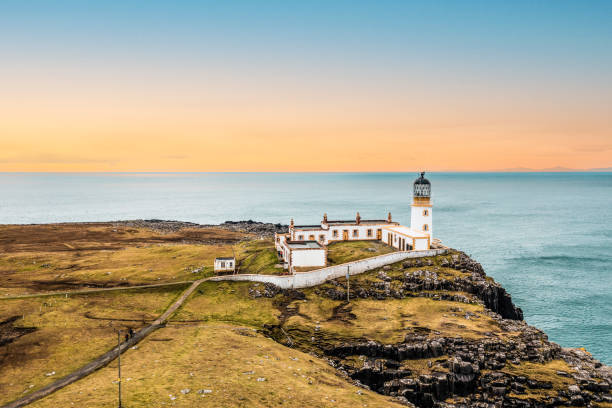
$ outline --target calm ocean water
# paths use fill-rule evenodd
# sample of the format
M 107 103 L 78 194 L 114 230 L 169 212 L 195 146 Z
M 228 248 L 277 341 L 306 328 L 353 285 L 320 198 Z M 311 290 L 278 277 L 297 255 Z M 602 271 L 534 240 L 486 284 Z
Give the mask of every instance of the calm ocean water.
M 612 365 L 612 173 L 433 173 L 426 176 L 432 181 L 435 233 L 447 245 L 463 250 L 482 263 L 486 270 L 511 293 L 516 304 L 523 308 L 527 321 L 547 332 L 551 340 L 568 347 L 584 346 L 603 362 Z M 100 221 L 143 218 L 171 219 L 204 223 L 249 219 L 285 223 L 293 216 L 297 223 L 318 223 L 325 211 L 331 219 L 352 218 L 358 210 L 364 218 L 382 218 L 391 210 L 394 220 L 409 224 L 411 185 L 417 174 L 389 173 L 310 173 L 306 174 L 216 173 L 19 174 L 0 173 L 0 223 L 45 223 L 67 221 Z

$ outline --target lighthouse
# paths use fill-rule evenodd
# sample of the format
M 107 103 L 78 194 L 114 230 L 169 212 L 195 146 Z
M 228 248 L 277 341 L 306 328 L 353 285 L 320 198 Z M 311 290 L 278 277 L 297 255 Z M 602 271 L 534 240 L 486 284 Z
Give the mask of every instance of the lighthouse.
M 422 232 L 429 235 L 431 240 L 433 237 L 432 210 L 431 193 L 431 182 L 424 177 L 425 172 L 421 172 L 419 177 L 413 182 L 413 202 L 411 210 L 411 229 L 413 230 Z

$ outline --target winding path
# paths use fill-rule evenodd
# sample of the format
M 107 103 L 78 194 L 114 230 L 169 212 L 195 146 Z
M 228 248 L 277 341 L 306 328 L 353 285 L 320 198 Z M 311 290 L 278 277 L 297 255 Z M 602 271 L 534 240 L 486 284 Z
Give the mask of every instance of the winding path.
M 205 278 L 193 282 L 169 308 L 150 325 L 139 330 L 128 340 L 115 347 L 79 369 L 56 381 L 34 392 L 5 405 L 0 408 L 17 408 L 25 406 L 50 394 L 80 379 L 81 379 L 107 365 L 117 357 L 118 351 L 122 353 L 139 342 L 151 333 L 164 325 L 166 321 L 184 302 L 195 290 L 200 284 L 209 278 Z M 165 285 L 148 285 L 140 287 L 150 287 L 163 286 Z M 92 291 L 85 291 L 89 293 Z
M 9 300 L 31 298 L 64 295 L 78 295 L 112 291 L 139 289 L 153 288 L 171 286 L 182 285 L 197 282 L 195 281 L 181 281 L 177 282 L 164 283 L 128 286 L 122 286 L 103 288 L 97 288 L 68 291 L 60 291 L 18 295 L 1 297 L 0 300 Z M 200 281 L 206 280 L 205 278 Z

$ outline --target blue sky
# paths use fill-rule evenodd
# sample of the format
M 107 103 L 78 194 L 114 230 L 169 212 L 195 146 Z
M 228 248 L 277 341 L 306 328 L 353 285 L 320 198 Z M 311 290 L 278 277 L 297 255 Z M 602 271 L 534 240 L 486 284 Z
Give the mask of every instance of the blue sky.
M 237 104 L 236 94 L 244 93 L 249 100 L 272 109 L 277 105 L 279 119 L 287 116 L 282 107 L 294 106 L 300 121 L 327 123 L 344 112 L 354 112 L 359 119 L 371 114 L 371 122 L 394 123 L 401 121 L 401 112 L 412 112 L 416 120 L 427 120 L 439 111 L 440 126 L 447 127 L 458 123 L 451 111 L 472 108 L 461 115 L 472 126 L 499 126 L 487 138 L 495 138 L 503 129 L 516 126 L 524 115 L 530 124 L 539 112 L 543 123 L 534 123 L 522 137 L 549 143 L 554 132 L 571 152 L 570 140 L 587 139 L 587 149 L 607 148 L 606 139 L 612 139 L 607 111 L 612 100 L 612 1 L 231 1 L 217 2 L 105 1 L 4 1 L 0 3 L 0 50 L 3 56 L 0 80 L 7 90 L 0 104 L 16 109 L 11 101 L 21 100 L 21 112 L 39 113 L 39 102 L 58 97 L 59 102 L 100 104 L 100 111 L 113 104 L 119 106 L 138 93 L 146 106 L 148 88 L 189 108 L 209 94 L 225 115 Z M 555 164 L 571 166 L 608 165 L 609 155 L 572 160 L 570 155 L 558 154 Z M 18 137 L 21 133 L 34 134 L 34 129 L 15 131 L 4 128 L 4 137 Z M 414 133 L 411 127 L 402 125 L 392 138 Z M 104 89 L 114 89 L 117 100 L 109 101 Z M 251 117 L 240 107 L 233 109 L 238 117 Z M 302 111 L 308 105 L 321 107 L 319 112 Z M 50 122 L 52 136 L 63 126 Z M 276 131 L 262 125 L 259 134 Z M 213 137 L 209 127 L 202 127 L 200 131 Z M 515 153 L 514 166 L 524 165 Z M 14 155 L 24 155 L 15 146 Z M 270 94 L 275 103 L 264 100 Z M 378 99 L 379 105 L 367 103 Z M 567 127 L 571 134 L 562 134 Z M 186 111 L 172 114 L 187 115 Z

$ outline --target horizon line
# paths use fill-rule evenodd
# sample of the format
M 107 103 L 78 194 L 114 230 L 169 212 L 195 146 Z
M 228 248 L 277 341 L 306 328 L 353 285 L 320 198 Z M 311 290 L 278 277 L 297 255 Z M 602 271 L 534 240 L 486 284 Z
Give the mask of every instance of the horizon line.
M 126 174 L 130 173 L 141 174 L 165 174 L 169 173 L 180 174 L 252 174 L 254 173 L 265 174 L 354 174 L 365 173 L 370 174 L 395 173 L 399 174 L 412 173 L 419 173 L 423 171 L 426 173 L 607 173 L 612 172 L 612 167 L 610 168 L 582 169 L 563 169 L 559 170 L 549 169 L 535 169 L 515 170 L 511 169 L 505 170 L 419 170 L 388 171 L 386 170 L 374 171 L 303 171 L 282 171 L 232 170 L 196 170 L 192 171 L 180 170 L 144 170 L 132 171 L 128 170 L 118 171 L 0 171 L 0 174 Z

